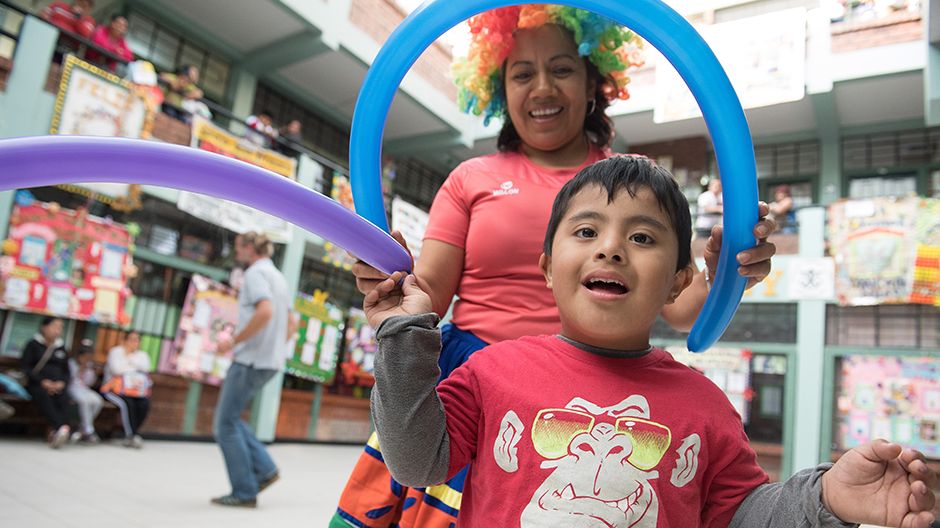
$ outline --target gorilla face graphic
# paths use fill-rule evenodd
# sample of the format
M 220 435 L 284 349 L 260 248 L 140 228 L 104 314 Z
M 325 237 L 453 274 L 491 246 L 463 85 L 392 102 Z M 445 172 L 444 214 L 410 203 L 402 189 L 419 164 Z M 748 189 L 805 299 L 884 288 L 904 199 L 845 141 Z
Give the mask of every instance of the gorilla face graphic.
M 536 491 L 522 514 L 521 526 L 625 527 L 655 527 L 658 514 L 658 501 L 650 482 L 660 476 L 655 469 L 670 445 L 671 433 L 667 427 L 649 420 L 650 412 L 646 397 L 634 395 L 611 407 L 602 407 L 577 397 L 562 409 L 545 409 L 538 413 L 531 432 L 534 448 L 546 460 L 541 467 L 555 469 Z

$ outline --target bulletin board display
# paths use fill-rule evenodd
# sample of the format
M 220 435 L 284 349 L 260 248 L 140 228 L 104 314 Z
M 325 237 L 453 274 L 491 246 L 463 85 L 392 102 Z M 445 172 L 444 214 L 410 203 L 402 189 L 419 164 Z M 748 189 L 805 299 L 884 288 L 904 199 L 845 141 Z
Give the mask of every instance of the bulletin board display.
M 838 382 L 836 444 L 844 451 L 879 438 L 883 438 L 919 450 L 931 458 L 940 458 L 940 361 L 930 357 L 899 357 L 854 355 L 842 358 Z
M 295 298 L 294 309 L 299 316 L 299 327 L 293 352 L 286 360 L 286 372 L 294 376 L 322 383 L 331 383 L 335 376 L 343 334 L 345 315 L 342 310 L 326 301 L 327 294 L 316 290 L 313 296 L 301 293 Z
M 134 269 L 130 252 L 132 238 L 126 225 L 90 215 L 84 210 L 64 209 L 53 203 L 33 202 L 27 205 L 15 205 L 11 213 L 9 237 L 3 242 L 3 256 L 0 260 L 0 307 L 22 311 L 53 315 L 67 318 L 125 325 L 130 320 L 124 306 L 130 293 L 126 283 Z
M 176 335 L 172 344 L 161 357 L 158 368 L 160 372 L 179 376 L 212 385 L 221 385 L 232 362 L 233 350 L 220 355 L 217 350 L 219 341 L 232 339 L 238 322 L 238 304 L 236 290 L 201 275 L 193 275 L 183 306 Z

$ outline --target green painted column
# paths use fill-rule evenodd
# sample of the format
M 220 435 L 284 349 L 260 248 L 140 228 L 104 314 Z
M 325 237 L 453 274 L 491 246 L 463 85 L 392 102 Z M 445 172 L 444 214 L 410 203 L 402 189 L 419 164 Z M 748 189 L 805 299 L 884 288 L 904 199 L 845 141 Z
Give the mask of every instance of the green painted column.
M 51 116 L 53 96 L 44 90 L 55 46 L 59 33 L 54 27 L 33 17 L 27 17 L 22 26 L 13 59 L 13 67 L 7 82 L 7 87 L 0 108 L 0 137 L 9 137 L 44 134 L 48 132 Z
M 817 128 L 818 138 L 820 143 L 819 186 L 816 198 L 818 203 L 826 205 L 838 199 L 841 195 L 841 135 L 839 127 L 839 118 L 836 106 L 835 95 L 833 91 L 811 94 Z
M 252 412 L 252 424 L 256 434 L 260 440 L 269 442 L 274 440 L 284 375 L 282 371 L 273 377 L 265 386 L 255 399 Z M 285 277 L 292 300 L 299 288 L 300 276 L 306 244 L 306 232 L 298 227 L 292 226 L 292 238 L 286 248 L 283 261 L 280 268 Z M 315 162 L 305 156 L 301 156 L 298 161 L 298 182 L 307 187 L 311 187 L 314 183 L 319 169 Z M 310 419 L 315 422 L 315 416 Z
M 253 113 L 253 108 L 257 85 L 257 77 L 253 74 L 241 68 L 234 68 L 235 78 L 231 85 L 230 99 L 232 102 L 231 110 L 234 115 L 242 119 L 246 118 Z M 242 125 L 231 124 L 230 129 L 233 133 L 240 135 L 245 133 L 245 129 Z
M 824 372 L 825 368 L 825 350 L 826 302 L 819 300 L 801 300 L 798 304 L 797 325 L 797 351 L 794 365 L 788 365 L 788 377 L 795 375 L 795 400 L 786 402 L 794 407 L 793 436 L 785 432 L 785 439 L 792 441 L 784 446 L 785 453 L 789 452 L 787 460 L 793 462 L 787 474 L 780 477 L 785 479 L 792 471 L 814 466 L 825 458 L 820 449 L 820 440 L 822 432 Z M 825 207 L 812 207 L 799 210 L 797 219 L 800 226 L 799 257 L 816 258 L 824 256 Z
M 201 396 L 202 384 L 195 381 L 190 381 L 185 402 L 184 418 L 181 433 L 184 435 L 194 435 L 199 412 L 199 403 Z
M 940 49 L 938 45 L 940 41 L 940 21 L 932 16 L 940 12 L 940 0 L 931 0 L 926 3 L 924 16 L 926 33 L 925 45 L 927 49 L 927 55 L 925 69 L 923 73 L 924 89 L 924 113 L 926 127 L 940 126 Z

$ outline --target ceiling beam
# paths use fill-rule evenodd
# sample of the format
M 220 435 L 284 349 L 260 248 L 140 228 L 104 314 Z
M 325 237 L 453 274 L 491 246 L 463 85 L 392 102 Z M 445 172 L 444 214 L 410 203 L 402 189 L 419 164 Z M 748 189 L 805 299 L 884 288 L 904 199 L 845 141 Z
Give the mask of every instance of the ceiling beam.
M 437 153 L 443 150 L 447 150 L 463 146 L 462 137 L 457 131 L 450 130 L 446 130 L 389 140 L 384 142 L 383 150 L 390 154 L 398 156 L 413 156 L 425 153 Z
M 279 70 L 284 67 L 331 50 L 330 46 L 322 40 L 322 33 L 316 30 L 306 29 L 291 35 L 248 53 L 238 64 L 241 68 L 258 75 Z

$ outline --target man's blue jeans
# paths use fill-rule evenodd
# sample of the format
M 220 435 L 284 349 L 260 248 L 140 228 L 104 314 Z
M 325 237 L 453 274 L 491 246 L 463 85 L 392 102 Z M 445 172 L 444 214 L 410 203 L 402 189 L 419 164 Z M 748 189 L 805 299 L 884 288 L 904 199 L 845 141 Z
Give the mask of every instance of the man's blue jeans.
M 223 382 L 215 412 L 213 428 L 214 436 L 222 451 L 232 488 L 232 495 L 239 499 L 254 499 L 258 492 L 258 483 L 277 474 L 277 468 L 264 446 L 255 436 L 249 427 L 241 418 L 241 413 L 259 390 L 278 372 L 272 369 L 258 369 L 238 363 L 232 363 Z

